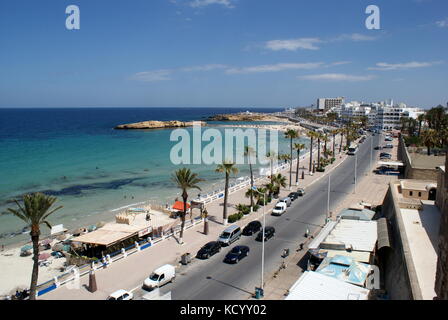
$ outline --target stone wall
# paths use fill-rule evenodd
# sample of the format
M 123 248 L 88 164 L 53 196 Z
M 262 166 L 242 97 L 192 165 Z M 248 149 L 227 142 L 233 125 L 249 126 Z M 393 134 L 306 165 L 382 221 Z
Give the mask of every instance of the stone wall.
M 448 173 L 446 169 L 448 168 L 448 152 L 445 161 L 445 174 L 439 169 L 440 176 L 440 180 L 444 180 L 442 184 L 444 189 L 440 188 L 438 194 L 443 192 L 443 196 L 438 196 L 437 200 L 439 200 L 437 204 L 439 208 L 443 209 L 441 218 L 439 236 L 439 246 L 436 277 L 435 290 L 437 295 L 437 299 L 448 300 L 448 195 Z
M 412 157 L 407 148 L 406 147 L 403 137 L 400 134 L 397 155 L 398 159 L 402 161 L 405 165 L 404 178 L 409 179 L 428 180 L 437 181 L 437 177 L 438 175 L 437 170 L 434 165 L 434 168 L 419 168 L 412 164 Z M 427 156 L 422 155 L 423 158 Z
M 383 202 L 382 211 L 382 215 L 387 218 L 390 223 L 390 234 L 392 250 L 384 257 L 382 275 L 382 282 L 391 300 L 422 300 L 422 295 L 418 283 L 416 273 L 412 261 L 409 248 L 406 237 L 404 233 L 404 227 L 398 202 L 396 193 L 396 188 L 392 181 Z

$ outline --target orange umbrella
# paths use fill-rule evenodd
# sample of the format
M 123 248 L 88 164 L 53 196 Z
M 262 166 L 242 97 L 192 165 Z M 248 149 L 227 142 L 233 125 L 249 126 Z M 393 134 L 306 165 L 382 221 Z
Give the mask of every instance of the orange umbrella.
M 182 211 L 184 211 L 184 203 L 181 201 L 176 201 L 173 206 L 172 208 L 175 210 Z M 190 204 L 187 203 L 187 209 L 190 208 Z

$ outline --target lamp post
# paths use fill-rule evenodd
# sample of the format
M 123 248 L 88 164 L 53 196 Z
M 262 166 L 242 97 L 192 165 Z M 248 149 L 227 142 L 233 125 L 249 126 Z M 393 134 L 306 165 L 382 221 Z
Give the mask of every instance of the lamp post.
M 263 210 L 263 217 L 262 236 L 262 252 L 261 271 L 261 289 L 263 292 L 264 284 L 264 261 L 265 241 L 265 214 L 266 198 L 266 194 L 259 191 L 256 186 L 253 186 L 252 189 L 260 194 L 263 194 L 263 203 L 264 201 Z
M 355 164 L 354 179 L 354 184 L 355 182 L 354 189 L 354 193 L 356 194 L 357 177 L 357 154 L 355 154 Z

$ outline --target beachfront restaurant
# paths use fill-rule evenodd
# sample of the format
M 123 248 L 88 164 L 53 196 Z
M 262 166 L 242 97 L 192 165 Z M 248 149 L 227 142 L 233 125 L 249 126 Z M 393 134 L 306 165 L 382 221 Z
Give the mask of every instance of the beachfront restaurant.
M 97 230 L 72 239 L 72 242 L 80 244 L 80 245 L 71 247 L 76 247 L 79 249 L 74 249 L 78 254 L 83 256 L 101 258 L 106 255 L 119 251 L 123 248 L 126 248 L 132 245 L 137 241 L 140 241 L 152 233 L 152 227 L 144 227 L 140 225 L 132 225 L 117 223 L 110 223 Z

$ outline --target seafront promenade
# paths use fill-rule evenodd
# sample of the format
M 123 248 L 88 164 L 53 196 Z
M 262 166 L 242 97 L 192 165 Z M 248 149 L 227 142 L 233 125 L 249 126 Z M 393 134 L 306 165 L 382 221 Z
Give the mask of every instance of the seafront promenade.
M 85 288 L 88 284 L 88 276 L 81 277 L 79 286 L 69 283 L 39 297 L 41 299 L 104 299 L 112 292 L 118 289 L 124 289 L 131 290 L 140 288 L 143 279 L 149 275 L 153 270 L 162 265 L 168 263 L 179 265 L 182 254 L 187 253 L 195 254 L 206 242 L 216 240 L 219 235 L 225 227 L 222 223 L 222 199 L 217 199 L 206 206 L 209 216 L 209 235 L 203 235 L 203 224 L 199 223 L 186 230 L 184 234 L 184 245 L 179 245 L 175 237 L 170 237 L 150 247 L 112 263 L 107 268 L 95 271 L 99 291 L 91 293 Z M 301 167 L 299 177 L 299 187 L 307 188 L 323 177 L 331 170 L 335 168 L 345 160 L 346 155 L 337 153 L 335 162 L 327 168 L 326 172 L 322 173 L 315 172 L 311 177 L 308 172 L 309 155 L 305 155 L 301 160 Z M 249 199 L 245 197 L 246 187 L 236 191 L 229 196 L 229 202 L 228 215 L 236 212 L 234 206 L 240 203 L 249 204 Z M 262 218 L 263 208 L 246 216 L 235 224 L 242 227 L 253 220 Z M 275 200 L 266 206 L 266 214 L 270 213 L 276 202 Z M 289 166 L 283 166 L 282 172 L 289 179 Z M 289 192 L 288 187 L 281 190 L 280 196 L 286 196 Z M 295 162 L 293 162 L 293 186 L 295 182 Z M 267 182 L 268 178 L 263 178 L 264 181 L 256 181 L 260 185 Z M 301 179 L 301 171 L 305 171 L 305 180 Z M 316 156 L 318 150 L 314 149 Z M 298 187 L 294 186 L 292 191 Z

